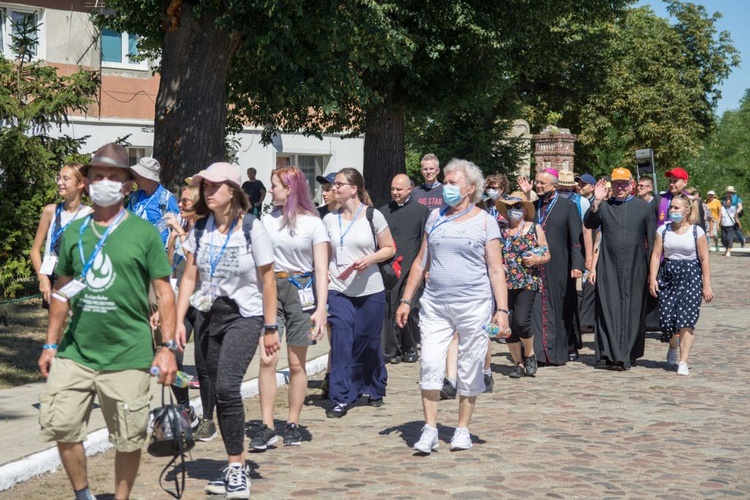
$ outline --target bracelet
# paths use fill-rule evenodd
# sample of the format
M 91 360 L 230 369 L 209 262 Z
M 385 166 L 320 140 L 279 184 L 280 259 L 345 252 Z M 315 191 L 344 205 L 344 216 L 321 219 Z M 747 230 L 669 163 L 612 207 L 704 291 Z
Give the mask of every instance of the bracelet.
M 44 343 L 42 347 L 44 349 L 52 349 L 57 350 L 58 348 L 58 344 L 48 344 Z
M 279 327 L 279 325 L 277 324 L 265 324 L 264 323 L 263 328 L 265 331 L 271 331 L 275 332 L 278 331 Z
M 499 312 L 506 313 L 504 314 L 509 315 L 509 310 L 505 309 L 497 308 L 496 311 Z
M 412 301 L 410 299 L 406 299 L 402 298 L 399 302 L 410 306 L 412 305 Z

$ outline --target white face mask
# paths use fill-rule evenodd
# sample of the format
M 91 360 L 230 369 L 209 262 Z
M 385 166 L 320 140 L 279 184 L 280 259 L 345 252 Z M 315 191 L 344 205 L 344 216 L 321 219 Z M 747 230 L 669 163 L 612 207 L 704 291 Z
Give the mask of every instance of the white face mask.
M 104 179 L 99 181 L 93 182 L 89 186 L 89 195 L 93 202 L 95 204 L 101 207 L 109 207 L 118 203 L 123 200 L 124 196 L 122 192 L 123 183 Z

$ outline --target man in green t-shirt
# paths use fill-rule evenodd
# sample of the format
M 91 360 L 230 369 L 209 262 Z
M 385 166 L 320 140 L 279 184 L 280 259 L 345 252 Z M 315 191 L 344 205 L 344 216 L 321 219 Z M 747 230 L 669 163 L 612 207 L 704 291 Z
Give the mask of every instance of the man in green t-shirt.
M 86 472 L 86 457 L 82 443 L 85 439 L 93 401 L 97 395 L 116 452 L 115 465 L 115 498 L 128 498 L 139 467 L 142 446 L 146 441 L 150 396 L 150 367 L 157 367 L 161 384 L 172 384 L 176 370 L 174 333 L 175 329 L 175 298 L 169 282 L 171 271 L 160 236 L 154 226 L 126 211 L 122 200 L 131 187 L 127 152 L 123 147 L 112 143 L 101 147 L 83 170 L 94 207 L 93 215 L 70 224 L 63 235 L 56 271 L 59 278 L 55 284 L 46 341 L 38 363 L 42 375 L 48 379 L 40 410 L 41 439 L 55 442 L 77 499 L 92 499 Z M 154 356 L 149 317 L 148 289 L 152 285 L 159 304 L 162 335 L 165 343 Z M 63 328 L 70 311 L 70 316 L 63 336 Z

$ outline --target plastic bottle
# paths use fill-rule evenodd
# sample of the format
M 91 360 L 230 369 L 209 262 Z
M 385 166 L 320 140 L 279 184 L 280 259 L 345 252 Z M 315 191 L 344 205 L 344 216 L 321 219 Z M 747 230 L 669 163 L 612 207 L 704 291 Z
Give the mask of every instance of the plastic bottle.
M 499 326 L 495 324 L 489 323 L 490 324 L 483 325 L 482 329 L 486 332 L 488 333 L 488 335 L 493 337 L 498 335 L 500 331 Z
M 524 252 L 523 256 L 531 256 L 533 255 L 542 257 L 547 251 L 547 246 L 542 246 L 540 247 L 536 247 L 525 252 Z
M 183 371 L 177 371 L 174 383 L 172 385 L 179 388 L 187 388 L 191 377 Z M 160 373 L 160 369 L 156 366 L 152 366 L 150 370 L 151 376 L 158 377 Z

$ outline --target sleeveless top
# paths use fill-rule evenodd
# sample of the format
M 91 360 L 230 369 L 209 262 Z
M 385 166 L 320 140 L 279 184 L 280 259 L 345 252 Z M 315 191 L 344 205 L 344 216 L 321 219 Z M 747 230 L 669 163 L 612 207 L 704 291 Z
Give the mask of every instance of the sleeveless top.
M 47 257 L 53 255 L 57 257 L 61 241 L 62 235 L 61 233 L 55 241 L 55 248 L 51 247 L 55 235 L 63 228 L 72 221 L 76 219 L 82 218 L 88 215 L 93 211 L 91 207 L 82 205 L 76 213 L 70 213 L 64 210 L 64 203 L 61 203 L 56 206 L 55 213 L 60 209 L 59 218 L 56 214 L 53 218 L 48 229 L 45 244 L 43 257 Z
M 509 229 L 503 230 L 501 244 L 507 284 L 509 289 L 526 289 L 538 292 L 541 288 L 541 279 L 539 266 L 526 267 L 523 263 L 522 256 L 524 252 L 529 251 L 538 246 L 538 243 L 535 223 L 531 223 L 531 227 L 523 234 L 517 235 L 515 238 L 510 236 Z

